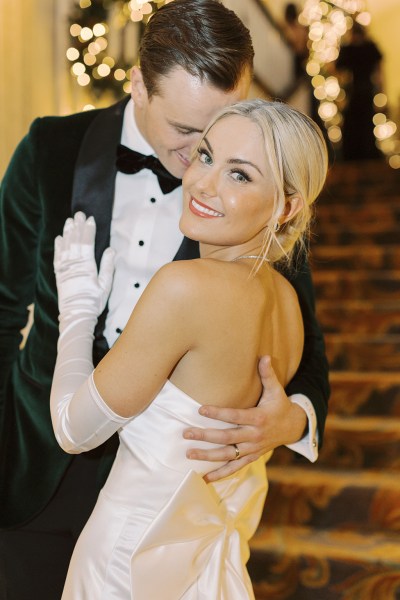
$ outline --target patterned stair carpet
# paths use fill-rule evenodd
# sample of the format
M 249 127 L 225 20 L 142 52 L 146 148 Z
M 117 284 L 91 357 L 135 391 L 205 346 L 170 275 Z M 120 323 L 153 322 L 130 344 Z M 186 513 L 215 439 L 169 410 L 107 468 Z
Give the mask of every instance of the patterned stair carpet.
M 267 468 L 270 488 L 261 523 L 251 545 L 249 568 L 257 600 L 400 600 L 400 204 L 400 171 L 393 170 L 379 160 L 366 163 L 337 164 L 331 170 L 326 188 L 318 202 L 311 257 L 317 302 L 317 313 L 324 332 L 331 371 L 331 396 L 324 445 L 317 463 L 312 464 L 284 448 L 276 450 Z

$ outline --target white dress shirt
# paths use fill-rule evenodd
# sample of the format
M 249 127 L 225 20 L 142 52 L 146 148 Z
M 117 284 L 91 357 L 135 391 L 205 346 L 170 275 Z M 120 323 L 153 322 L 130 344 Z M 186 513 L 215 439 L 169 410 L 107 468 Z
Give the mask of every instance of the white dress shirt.
M 110 347 L 112 346 L 125 326 L 133 309 L 150 279 L 160 267 L 172 261 L 182 242 L 183 236 L 179 229 L 179 221 L 182 209 L 182 188 L 178 187 L 168 194 L 163 194 L 159 186 L 157 177 L 151 170 L 145 169 L 136 174 L 117 173 L 110 236 L 110 245 L 116 253 L 113 285 L 108 304 L 108 311 L 104 334 Z M 290 398 L 305 410 L 308 420 L 308 433 L 298 442 L 289 447 L 314 462 L 318 455 L 318 442 L 315 411 L 310 400 L 301 394 L 296 394 Z M 130 100 L 125 108 L 121 139 L 121 143 L 131 149 L 146 155 L 154 154 L 153 149 L 143 137 L 139 131 L 135 121 L 133 100 Z
M 110 236 L 110 245 L 116 252 L 114 281 L 109 300 L 109 307 L 104 334 L 110 347 L 114 344 L 125 325 L 132 311 L 148 282 L 158 269 L 167 263 L 172 261 L 182 242 L 184 236 L 179 229 L 179 220 L 182 210 L 182 186 L 167 194 L 163 194 L 159 186 L 157 176 L 150 170 L 144 169 L 136 174 L 117 173 Z M 145 155 L 152 155 L 154 151 L 139 131 L 135 122 L 133 101 L 130 99 L 125 109 L 121 140 L 122 144 Z

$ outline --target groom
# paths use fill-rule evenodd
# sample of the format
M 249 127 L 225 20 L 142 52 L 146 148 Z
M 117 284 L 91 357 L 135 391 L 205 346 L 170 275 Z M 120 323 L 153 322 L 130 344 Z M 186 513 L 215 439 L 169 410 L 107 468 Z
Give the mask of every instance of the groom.
M 114 443 L 75 457 L 62 452 L 54 438 L 49 413 L 49 395 L 58 338 L 58 308 L 53 266 L 54 238 L 61 233 L 65 219 L 79 210 L 94 216 L 97 225 L 96 260 L 109 244 L 116 250 L 116 271 L 107 313 L 100 318 L 92 348 L 96 364 L 119 336 L 136 301 L 154 272 L 168 261 L 198 257 L 198 245 L 180 234 L 178 224 L 181 208 L 180 180 L 188 165 L 192 149 L 207 122 L 221 108 L 246 97 L 252 74 L 253 51 L 249 33 L 237 16 L 215 0 L 176 0 L 162 7 L 149 22 L 140 49 L 140 66 L 132 69 L 132 97 L 108 108 L 69 116 L 37 119 L 15 152 L 3 182 L 0 203 L 1 230 L 0 299 L 1 420 L 0 451 L 0 598 L 10 600 L 59 599 L 73 546 L 92 509 L 117 449 Z M 225 445 L 218 451 L 192 451 L 191 457 L 226 461 L 226 466 L 215 472 L 214 477 L 222 477 L 283 443 L 315 460 L 317 432 L 321 443 L 329 393 L 323 340 L 314 314 L 313 289 L 307 264 L 290 278 L 299 295 L 305 326 L 306 339 L 302 365 L 285 393 L 265 364 L 261 366 L 266 391 L 257 408 L 240 411 L 208 408 L 210 415 L 239 425 L 230 430 L 187 431 L 185 436 Z M 19 352 L 20 332 L 26 321 L 28 304 L 35 303 L 34 324 L 24 349 Z M 132 156 L 131 150 L 146 156 L 157 155 L 167 173 L 151 158 L 140 171 L 145 159 Z

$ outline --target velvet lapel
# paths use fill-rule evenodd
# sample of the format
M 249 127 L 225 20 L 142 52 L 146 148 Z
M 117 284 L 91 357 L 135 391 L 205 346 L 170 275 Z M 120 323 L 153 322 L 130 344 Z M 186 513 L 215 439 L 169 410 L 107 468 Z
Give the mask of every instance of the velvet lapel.
M 87 131 L 81 145 L 75 168 L 71 206 L 73 215 L 78 210 L 82 211 L 88 216 L 94 216 L 97 228 L 95 254 L 98 267 L 102 254 L 109 245 L 111 220 L 114 196 L 116 169 L 116 147 L 120 143 L 124 110 L 129 98 L 129 97 L 108 108 L 99 111 L 98 115 L 94 118 Z

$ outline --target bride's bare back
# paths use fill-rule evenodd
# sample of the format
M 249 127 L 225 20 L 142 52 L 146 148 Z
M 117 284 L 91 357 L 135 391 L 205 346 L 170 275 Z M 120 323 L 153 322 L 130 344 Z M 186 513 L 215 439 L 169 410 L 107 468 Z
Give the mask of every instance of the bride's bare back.
M 170 376 L 172 382 L 200 403 L 234 407 L 255 406 L 262 390 L 258 369 L 258 363 L 261 356 L 270 355 L 279 380 L 284 385 L 291 379 L 297 369 L 301 357 L 303 345 L 303 324 L 296 293 L 288 281 L 268 265 L 263 266 L 254 277 L 250 275 L 254 260 L 232 263 L 203 259 L 182 266 L 187 267 L 188 285 L 192 286 L 192 301 L 188 307 L 193 328 L 193 335 L 196 340 L 194 347 L 181 359 Z

